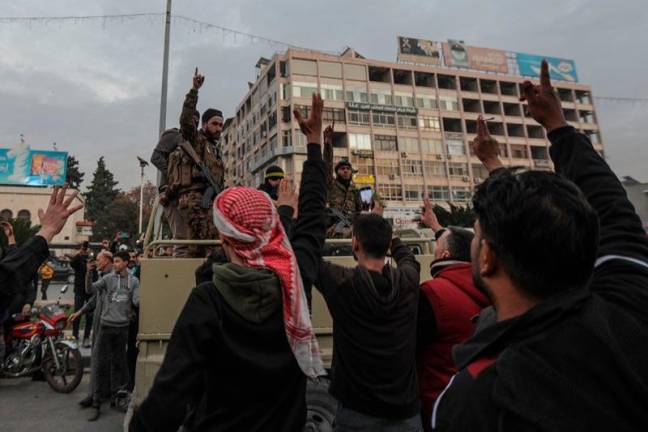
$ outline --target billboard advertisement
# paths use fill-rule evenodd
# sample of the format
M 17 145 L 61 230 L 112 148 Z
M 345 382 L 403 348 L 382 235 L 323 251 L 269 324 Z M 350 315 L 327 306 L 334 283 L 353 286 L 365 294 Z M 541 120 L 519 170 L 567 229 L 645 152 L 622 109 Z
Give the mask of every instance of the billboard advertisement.
M 10 149 L 0 148 L 0 185 L 44 186 L 61 185 L 65 183 L 67 172 L 67 152 L 33 150 L 28 146 L 24 144 L 20 144 L 15 147 Z
M 399 60 L 435 65 L 440 65 L 440 54 L 437 42 L 421 39 L 398 36 L 398 56 Z
M 550 76 L 552 80 L 559 80 L 573 82 L 578 82 L 578 79 L 575 64 L 573 60 L 563 59 L 551 57 L 547 57 L 523 53 L 516 53 L 516 58 L 519 68 L 520 74 L 524 76 L 535 77 L 540 77 L 541 62 L 544 58 L 547 60 L 549 68 Z
M 483 48 L 466 45 L 463 41 L 450 39 L 443 43 L 443 48 L 444 58 L 446 66 L 459 67 L 463 67 L 478 70 L 504 73 L 508 73 L 507 57 L 505 51 L 487 48 Z

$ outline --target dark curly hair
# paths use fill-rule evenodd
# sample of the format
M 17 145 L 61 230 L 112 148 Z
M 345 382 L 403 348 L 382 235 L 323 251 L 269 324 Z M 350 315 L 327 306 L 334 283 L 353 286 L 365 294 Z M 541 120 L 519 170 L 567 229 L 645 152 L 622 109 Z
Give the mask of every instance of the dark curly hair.
M 571 288 L 584 286 L 591 275 L 598 248 L 599 236 L 599 226 L 597 214 L 575 184 L 555 173 L 535 171 L 522 171 L 516 168 L 506 168 L 493 173 L 487 180 L 477 187 L 473 199 L 474 209 L 478 218 L 482 238 L 486 240 L 496 253 L 500 262 L 517 288 L 535 298 L 542 299 Z

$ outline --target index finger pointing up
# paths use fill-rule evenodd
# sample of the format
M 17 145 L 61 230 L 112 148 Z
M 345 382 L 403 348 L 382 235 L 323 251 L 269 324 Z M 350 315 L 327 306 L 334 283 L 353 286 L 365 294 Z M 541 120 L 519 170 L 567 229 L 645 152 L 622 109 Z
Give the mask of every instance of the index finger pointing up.
M 548 67 L 548 63 L 545 58 L 544 60 L 543 58 L 541 65 L 540 82 L 542 87 L 546 88 L 550 88 L 551 86 L 550 76 Z

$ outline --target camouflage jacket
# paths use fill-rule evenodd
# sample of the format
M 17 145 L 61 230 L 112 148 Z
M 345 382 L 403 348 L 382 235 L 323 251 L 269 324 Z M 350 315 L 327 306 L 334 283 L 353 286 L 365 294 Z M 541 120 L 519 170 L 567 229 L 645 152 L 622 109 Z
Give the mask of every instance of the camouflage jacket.
M 342 210 L 352 221 L 362 210 L 362 204 L 359 192 L 352 182 L 347 189 L 341 182 L 334 180 L 331 185 L 328 192 L 328 204 L 330 208 L 336 208 Z
M 186 96 L 180 119 L 180 131 L 182 138 L 190 143 L 204 164 L 222 188 L 224 184 L 224 167 L 218 145 L 209 139 L 202 130 L 197 130 L 193 119 L 198 99 L 198 91 L 192 88 Z M 204 190 L 209 186 L 200 169 L 179 146 L 169 157 L 168 176 L 169 187 L 180 193 L 197 190 Z

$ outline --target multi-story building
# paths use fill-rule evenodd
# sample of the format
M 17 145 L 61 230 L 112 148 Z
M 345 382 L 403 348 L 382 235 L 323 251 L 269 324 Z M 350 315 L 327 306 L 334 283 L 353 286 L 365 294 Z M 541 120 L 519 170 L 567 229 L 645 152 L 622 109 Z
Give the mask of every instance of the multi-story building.
M 258 74 L 224 133 L 223 152 L 226 163 L 228 184 L 260 185 L 266 166 L 277 164 L 298 181 L 306 151 L 306 142 L 292 114 L 293 109 L 299 109 L 307 116 L 312 93 L 320 91 L 324 100 L 324 126 L 335 122 L 334 155 L 336 160 L 349 159 L 357 171 L 356 183 L 372 185 L 392 206 L 420 206 L 425 195 L 442 205 L 448 202 L 462 203 L 469 201 L 473 187 L 485 178 L 487 173 L 473 153 L 470 144 L 475 135 L 477 116 L 483 114 L 487 119 L 490 132 L 500 142 L 502 159 L 506 165 L 517 165 L 544 170 L 553 169 L 548 154 L 548 142 L 543 128 L 525 113 L 525 104 L 519 101 L 520 87 L 524 77 L 437 66 L 398 63 L 366 59 L 349 47 L 339 55 L 292 48 L 257 63 Z M 591 138 L 597 150 L 604 152 L 590 87 L 576 82 L 554 81 L 568 122 Z

